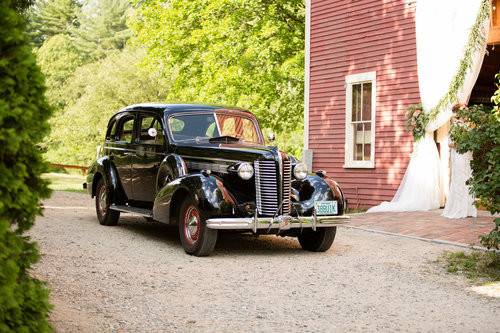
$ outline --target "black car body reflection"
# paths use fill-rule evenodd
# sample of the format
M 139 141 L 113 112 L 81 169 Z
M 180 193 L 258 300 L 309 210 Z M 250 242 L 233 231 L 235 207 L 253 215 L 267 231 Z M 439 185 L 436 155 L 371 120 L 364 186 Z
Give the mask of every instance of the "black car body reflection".
M 203 256 L 212 252 L 219 230 L 237 230 L 258 233 L 272 233 L 288 236 L 296 236 L 305 249 L 315 251 L 326 251 L 331 245 L 335 236 L 336 225 L 347 222 L 348 217 L 344 215 L 347 203 L 339 185 L 322 172 L 307 175 L 304 164 L 275 147 L 265 145 L 263 136 L 256 119 L 250 112 L 240 109 L 205 105 L 142 104 L 126 107 L 110 119 L 100 157 L 91 166 L 85 186 L 92 197 L 96 197 L 96 210 L 99 221 L 104 225 L 116 225 L 120 212 L 140 214 L 157 221 L 178 226 L 182 244 L 187 253 Z

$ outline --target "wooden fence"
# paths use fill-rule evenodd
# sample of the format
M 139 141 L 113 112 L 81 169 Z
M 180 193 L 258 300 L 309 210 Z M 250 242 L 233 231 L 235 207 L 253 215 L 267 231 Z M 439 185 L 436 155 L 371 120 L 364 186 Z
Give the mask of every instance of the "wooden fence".
M 70 165 L 62 164 L 50 163 L 50 166 L 55 168 L 70 169 L 77 169 L 81 171 L 84 175 L 86 175 L 88 171 L 88 167 L 75 165 Z

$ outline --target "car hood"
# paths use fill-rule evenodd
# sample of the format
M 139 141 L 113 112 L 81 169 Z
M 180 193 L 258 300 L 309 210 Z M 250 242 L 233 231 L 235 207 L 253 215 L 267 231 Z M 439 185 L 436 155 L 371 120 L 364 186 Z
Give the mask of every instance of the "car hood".
M 215 159 L 239 162 L 239 161 L 252 162 L 258 159 L 276 159 L 281 152 L 282 159 L 288 159 L 288 155 L 279 151 L 278 147 L 267 146 L 251 143 L 234 143 L 230 144 L 210 143 L 200 143 L 195 145 L 191 144 L 178 144 L 175 149 L 175 153 L 187 159 Z

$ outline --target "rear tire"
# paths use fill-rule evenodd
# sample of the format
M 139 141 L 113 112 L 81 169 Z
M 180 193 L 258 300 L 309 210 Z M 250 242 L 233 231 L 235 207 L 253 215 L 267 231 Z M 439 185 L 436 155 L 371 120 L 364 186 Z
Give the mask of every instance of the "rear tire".
M 113 226 L 117 225 L 120 216 L 120 212 L 110 209 L 111 202 L 110 201 L 110 191 L 105 184 L 102 178 L 98 182 L 96 188 L 96 194 L 95 198 L 96 210 L 98 220 L 101 225 L 109 226 Z
M 301 234 L 298 237 L 299 242 L 303 249 L 308 251 L 317 252 L 324 252 L 328 250 L 331 246 L 335 238 L 337 227 L 322 227 L 314 231 L 311 229 L 303 230 Z
M 192 199 L 189 197 L 184 200 L 181 206 L 178 219 L 179 232 L 182 246 L 187 254 L 198 256 L 207 256 L 212 253 L 216 243 L 218 234 L 217 230 L 210 229 L 206 227 L 206 219 Z

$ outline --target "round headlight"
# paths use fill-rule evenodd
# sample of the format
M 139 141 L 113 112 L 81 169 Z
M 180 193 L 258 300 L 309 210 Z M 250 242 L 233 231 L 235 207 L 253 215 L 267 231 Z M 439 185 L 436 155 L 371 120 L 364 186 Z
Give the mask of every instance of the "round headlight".
M 299 180 L 305 179 L 308 173 L 308 169 L 305 163 L 299 163 L 297 164 L 296 164 L 293 170 L 294 177 Z
M 240 164 L 237 171 L 239 176 L 243 179 L 246 180 L 251 179 L 254 173 L 254 169 L 251 164 L 245 162 Z

